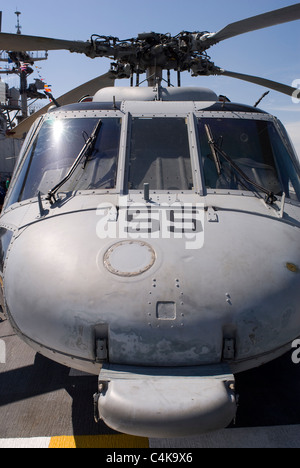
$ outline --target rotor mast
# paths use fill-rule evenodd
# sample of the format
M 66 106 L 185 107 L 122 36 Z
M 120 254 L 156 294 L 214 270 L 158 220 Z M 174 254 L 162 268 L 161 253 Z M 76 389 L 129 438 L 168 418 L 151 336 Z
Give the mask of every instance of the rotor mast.
M 149 66 L 146 71 L 146 78 L 149 87 L 155 87 L 156 85 L 160 86 L 163 78 L 163 69 L 162 67 L 158 67 L 155 65 L 153 66 Z

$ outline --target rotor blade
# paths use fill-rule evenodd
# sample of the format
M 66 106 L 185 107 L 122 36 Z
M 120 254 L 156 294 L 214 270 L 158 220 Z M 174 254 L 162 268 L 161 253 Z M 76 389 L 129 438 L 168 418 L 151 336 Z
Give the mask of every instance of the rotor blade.
M 34 36 L 30 36 L 17 34 L 0 33 L 0 50 L 15 51 L 21 52 L 24 51 L 53 50 L 68 50 L 72 52 L 84 53 L 88 54 L 91 49 L 91 43 L 82 41 L 73 41 L 50 38 Z
M 255 76 L 238 73 L 220 69 L 218 74 L 223 75 L 234 78 L 249 82 L 271 89 L 290 96 L 297 96 L 299 92 L 299 89 L 295 88 L 276 82 L 263 78 Z
M 90 95 L 92 96 L 99 90 L 106 87 L 114 86 L 115 76 L 110 72 L 105 74 L 81 85 L 58 98 L 56 100 L 61 106 L 77 102 L 81 98 L 86 95 Z M 24 120 L 7 134 L 8 137 L 17 138 L 21 138 L 25 135 L 23 134 L 28 132 L 31 126 L 37 118 L 41 116 L 47 112 L 50 106 L 53 106 L 53 103 L 50 103 L 44 107 L 30 116 Z
M 300 3 L 298 3 L 293 5 L 259 15 L 236 22 L 230 24 L 214 34 L 208 35 L 204 43 L 208 42 L 208 44 L 212 45 L 224 40 L 238 35 L 257 30 L 292 21 L 300 19 Z

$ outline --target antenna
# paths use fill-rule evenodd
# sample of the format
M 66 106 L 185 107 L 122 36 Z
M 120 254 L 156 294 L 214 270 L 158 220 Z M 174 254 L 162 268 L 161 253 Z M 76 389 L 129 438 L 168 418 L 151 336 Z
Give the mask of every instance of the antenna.
M 0 32 L 2 32 L 2 11 L 0 11 Z
M 17 11 L 15 13 L 17 16 L 17 26 L 16 24 L 17 34 L 21 35 L 19 34 L 21 34 L 21 29 L 19 17 L 21 14 L 21 12 Z

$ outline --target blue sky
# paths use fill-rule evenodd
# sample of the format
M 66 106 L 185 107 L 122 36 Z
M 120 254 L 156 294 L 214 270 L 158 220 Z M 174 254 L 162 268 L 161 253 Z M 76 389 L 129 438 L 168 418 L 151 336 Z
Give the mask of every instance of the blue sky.
M 248 2 L 239 0 L 155 0 L 148 2 L 137 0 L 85 0 L 53 0 L 47 3 L 36 0 L 16 0 L 15 5 L 8 1 L 0 8 L 3 12 L 2 25 L 2 32 L 16 33 L 16 17 L 14 13 L 16 8 L 22 13 L 20 18 L 23 34 L 51 37 L 74 40 L 88 40 L 92 34 L 111 35 L 124 39 L 135 36 L 139 33 L 152 31 L 174 35 L 183 30 L 216 32 L 232 22 L 297 3 L 291 0 L 269 0 Z M 300 87 L 300 20 L 228 39 L 211 48 L 209 54 L 216 65 L 232 71 L 256 75 L 291 85 L 297 79 Z M 52 93 L 57 97 L 77 86 L 108 71 L 110 64 L 108 59 L 91 59 L 65 51 L 51 51 L 47 61 L 42 63 L 40 73 L 48 84 L 52 86 Z M 226 77 L 203 77 L 193 78 L 186 72 L 182 76 L 182 86 L 207 86 L 219 94 L 225 94 L 233 101 L 253 105 L 266 89 L 249 83 Z M 300 104 L 293 103 L 290 97 L 271 91 L 260 106 L 265 110 L 276 115 L 287 127 L 300 155 Z M 118 86 L 127 85 L 127 80 L 117 81 Z M 31 75 L 32 81 L 38 74 Z M 13 78 L 1 77 L 6 81 Z

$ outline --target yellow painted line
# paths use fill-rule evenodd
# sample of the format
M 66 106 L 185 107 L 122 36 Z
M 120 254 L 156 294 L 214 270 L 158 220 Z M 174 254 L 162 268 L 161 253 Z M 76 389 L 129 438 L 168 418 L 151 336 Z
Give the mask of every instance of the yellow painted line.
M 116 448 L 114 449 L 123 448 L 149 448 L 149 439 L 145 438 L 122 434 L 118 435 L 108 435 L 86 436 L 60 436 L 52 437 L 48 448 Z

